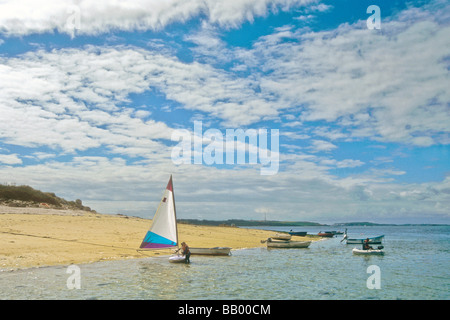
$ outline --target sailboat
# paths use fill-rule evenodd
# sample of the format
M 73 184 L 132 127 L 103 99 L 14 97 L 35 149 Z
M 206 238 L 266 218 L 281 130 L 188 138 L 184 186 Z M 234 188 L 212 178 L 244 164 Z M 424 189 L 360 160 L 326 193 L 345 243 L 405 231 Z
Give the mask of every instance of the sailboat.
M 175 202 L 172 179 L 172 175 L 171 175 L 168 183 L 162 198 L 154 216 L 150 229 L 147 232 L 140 246 L 140 250 L 164 249 L 168 249 L 176 247 L 178 248 L 178 234 L 176 218 L 176 211 Z M 181 255 L 174 255 L 169 258 L 169 262 L 185 262 L 185 256 Z

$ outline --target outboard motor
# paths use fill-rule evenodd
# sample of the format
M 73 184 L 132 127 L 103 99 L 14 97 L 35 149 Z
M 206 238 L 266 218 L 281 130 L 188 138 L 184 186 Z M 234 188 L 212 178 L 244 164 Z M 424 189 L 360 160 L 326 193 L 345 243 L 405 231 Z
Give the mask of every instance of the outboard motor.
M 380 250 L 384 248 L 384 246 L 378 246 L 377 248 Z

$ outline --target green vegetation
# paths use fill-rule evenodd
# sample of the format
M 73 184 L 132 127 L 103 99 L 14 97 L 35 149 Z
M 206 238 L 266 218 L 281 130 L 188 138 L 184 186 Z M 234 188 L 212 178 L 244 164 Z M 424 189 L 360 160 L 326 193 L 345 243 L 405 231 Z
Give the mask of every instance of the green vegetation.
M 55 195 L 55 193 L 47 192 L 43 192 L 26 185 L 17 186 L 13 185 L 6 185 L 0 184 L 0 204 L 13 207 L 42 207 L 60 209 L 74 209 L 90 211 L 92 210 L 90 208 L 82 205 L 82 201 L 78 199 L 74 201 L 68 201 Z
M 337 223 L 333 225 L 336 226 L 384 226 L 393 225 L 391 224 L 381 224 L 369 222 L 347 222 L 345 223 Z
M 60 206 L 60 202 L 54 193 L 46 193 L 36 190 L 29 186 L 12 186 L 0 185 L 0 201 L 17 200 L 30 202 L 51 204 L 56 206 Z

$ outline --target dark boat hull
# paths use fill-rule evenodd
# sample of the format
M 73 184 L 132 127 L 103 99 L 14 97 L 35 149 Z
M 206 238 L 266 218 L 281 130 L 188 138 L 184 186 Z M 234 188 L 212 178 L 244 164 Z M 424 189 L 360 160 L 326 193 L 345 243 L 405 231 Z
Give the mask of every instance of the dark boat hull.
M 332 237 L 335 235 L 332 233 L 318 233 L 318 236 L 325 237 Z
M 307 234 L 307 232 L 289 232 L 290 235 L 295 236 L 306 236 Z

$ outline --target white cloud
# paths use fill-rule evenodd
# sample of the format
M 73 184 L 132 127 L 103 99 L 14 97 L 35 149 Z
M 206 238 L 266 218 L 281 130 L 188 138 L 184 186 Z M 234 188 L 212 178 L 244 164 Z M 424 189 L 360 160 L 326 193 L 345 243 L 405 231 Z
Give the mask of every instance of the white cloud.
M 304 140 L 312 138 L 308 135 L 304 134 L 298 134 L 300 133 L 289 131 L 283 130 L 280 132 L 280 136 L 283 136 L 288 138 L 292 140 Z
M 350 159 L 346 159 L 339 161 L 335 159 L 322 159 L 324 160 L 320 160 L 320 163 L 324 165 L 334 166 L 338 168 L 352 168 L 359 167 L 363 165 L 365 163 L 359 160 Z
M 20 57 L 0 60 L 0 79 L 5 85 L 0 89 L 1 115 L 0 132 L 5 142 L 26 146 L 36 146 L 45 145 L 71 152 L 108 145 L 117 152 L 128 152 L 135 155 L 139 147 L 146 155 L 163 146 L 154 139 L 170 139 L 171 130 L 165 123 L 144 119 L 151 113 L 143 110 L 135 112 L 122 106 L 128 102 L 129 93 L 140 93 L 153 88 L 165 94 L 167 98 L 180 103 L 186 109 L 203 111 L 229 124 L 239 125 L 252 123 L 277 114 L 277 106 L 263 95 L 253 90 L 254 80 L 236 78 L 227 73 L 199 63 L 185 64 L 174 58 L 158 54 L 138 48 L 101 48 L 89 46 L 83 50 L 71 49 L 30 52 Z
M 336 124 L 345 130 L 322 127 L 315 130 L 315 134 L 332 140 L 341 139 L 367 138 L 385 142 L 397 142 L 421 146 L 449 143 L 449 119 L 446 111 L 450 102 L 450 94 L 446 88 L 450 86 L 447 48 L 450 44 L 448 35 L 450 28 L 434 12 L 435 8 L 430 5 L 420 9 L 414 8 L 406 10 L 395 17 L 383 19 L 383 32 L 374 32 L 366 28 L 364 20 L 351 25 L 345 23 L 334 30 L 317 32 L 308 31 L 287 26 L 276 28 L 274 33 L 261 37 L 251 49 L 227 48 L 218 35 L 218 31 L 206 22 L 198 33 L 185 37 L 197 45 L 193 50 L 200 61 L 213 64 L 235 61 L 235 66 L 244 66 L 253 76 L 239 79 L 244 87 L 257 88 L 257 97 L 252 102 L 261 106 L 259 115 L 254 108 L 250 108 L 246 98 L 240 99 L 247 106 L 240 109 L 237 103 L 215 104 L 213 115 L 237 124 L 248 124 L 269 118 L 274 119 L 284 112 L 284 118 L 292 112 L 298 113 L 297 121 L 284 121 L 281 125 L 295 127 L 311 121 L 324 120 Z M 309 7 L 304 10 L 330 10 L 325 6 Z M 235 113 L 241 110 L 249 115 L 244 119 Z
M 39 160 L 43 160 L 52 158 L 56 157 L 56 154 L 52 153 L 39 152 L 35 152 L 32 156 L 28 156 L 26 157 L 35 158 Z
M 236 27 L 247 21 L 252 22 L 256 17 L 265 16 L 270 12 L 274 12 L 302 6 L 317 2 L 317 0 L 190 0 L 142 0 L 138 1 L 80 0 L 48 0 L 44 1 L 22 0 L 0 1 L 0 33 L 14 36 L 57 31 L 61 33 L 94 35 L 115 30 L 133 31 L 138 30 L 157 30 L 175 22 L 184 22 L 193 18 L 203 17 L 211 23 L 224 27 Z
M 22 164 L 22 160 L 18 157 L 18 154 L 0 154 L 0 163 L 3 163 L 9 165 Z
M 332 31 L 302 33 L 289 27 L 278 28 L 274 34 L 260 38 L 252 50 L 226 49 L 211 24 L 205 22 L 201 31 L 184 38 L 197 44 L 195 50 L 201 63 L 184 64 L 174 58 L 138 49 L 89 48 L 82 53 L 76 50 L 30 53 L 20 62 L 2 68 L 4 81 L 14 87 L 27 86 L 27 91 L 21 99 L 28 103 L 46 98 L 46 110 L 57 114 L 69 109 L 83 109 L 74 100 L 95 104 L 96 108 L 107 111 L 118 110 L 118 104 L 127 101 L 128 93 L 140 93 L 152 86 L 187 109 L 205 112 L 229 125 L 247 125 L 263 120 L 274 119 L 284 110 L 302 105 L 300 119 L 304 121 L 320 120 L 333 121 L 344 127 L 352 129 L 347 132 L 317 128 L 315 134 L 331 139 L 358 137 L 428 146 L 437 143 L 447 143 L 448 119 L 442 117 L 450 99 L 448 95 L 448 70 L 445 65 L 447 33 L 449 28 L 438 25 L 426 11 L 414 25 L 408 19 L 384 21 L 385 35 L 361 28 L 361 24 L 343 25 Z M 236 57 L 252 69 L 261 68 L 250 77 L 240 77 L 205 63 L 228 61 Z M 299 39 L 299 42 L 279 42 L 285 38 Z M 286 126 L 303 123 L 294 121 L 282 123 Z M 128 65 L 121 62 L 121 56 L 131 60 Z M 64 98 L 69 104 L 53 103 Z M 66 96 L 54 93 L 63 90 Z M 55 116 L 46 112 L 48 118 Z
M 447 109 L 450 102 L 448 56 L 450 26 L 441 24 L 431 11 L 412 9 L 394 19 L 384 19 L 383 24 L 383 32 L 373 32 L 364 27 L 364 20 L 352 25 L 344 24 L 332 31 L 306 32 L 302 29 L 296 30 L 291 27 L 279 29 L 276 33 L 260 38 L 251 51 L 252 56 L 247 63 L 255 68 L 259 66 L 269 74 L 260 76 L 261 90 L 266 93 L 270 92 L 292 108 L 298 108 L 302 122 L 322 120 L 335 123 L 348 129 L 347 137 L 366 137 L 381 141 L 398 142 L 422 146 L 444 143 L 448 143 L 449 121 Z M 331 132 L 316 133 L 331 138 Z M 289 38 L 296 41 L 283 42 L 281 38 Z M 335 129 L 334 136 L 339 133 Z
M 337 148 L 337 146 L 327 141 L 321 140 L 312 140 L 312 146 L 311 146 L 307 148 L 311 150 L 311 152 L 328 152 L 332 150 Z
M 337 129 L 332 129 L 325 127 L 315 127 L 313 131 L 316 136 L 324 137 L 329 139 L 332 140 L 347 139 L 349 136 L 349 134 L 344 133 L 341 131 Z
M 135 15 L 141 6 L 147 5 L 141 16 L 150 25 L 153 20 L 145 16 L 148 8 L 153 8 L 151 16 L 167 15 L 168 8 L 178 7 L 180 17 L 185 16 L 191 6 L 197 8 L 207 6 L 206 13 L 210 19 L 204 22 L 202 30 L 184 38 L 197 44 L 198 59 L 211 63 L 209 57 L 217 62 L 238 58 L 249 67 L 263 69 L 248 77 L 240 77 L 202 63 L 184 64 L 171 57 L 137 49 L 88 47 L 84 52 L 75 50 L 29 53 L 21 59 L 3 60 L 2 77 L 14 99 L 21 88 L 27 87 L 16 104 L 27 105 L 27 111 L 40 119 L 46 118 L 44 126 L 51 124 L 51 119 L 68 111 L 83 110 L 91 121 L 99 109 L 109 113 L 120 109 L 119 104 L 126 102 L 130 93 L 140 93 L 152 86 L 187 109 L 206 112 L 229 125 L 248 125 L 262 120 L 275 119 L 281 111 L 302 105 L 300 119 L 304 121 L 319 120 L 333 121 L 350 129 L 347 134 L 337 130 L 316 129 L 316 134 L 333 140 L 351 136 L 428 146 L 437 143 L 448 143 L 448 118 L 444 117 L 449 100 L 448 87 L 448 69 L 445 64 L 449 28 L 438 24 L 430 13 L 411 9 L 393 19 L 382 22 L 384 33 L 375 33 L 361 27 L 361 23 L 340 26 L 337 30 L 307 33 L 287 27 L 278 28 L 275 33 L 261 38 L 251 50 L 226 49 L 211 24 L 217 22 L 251 20 L 254 15 L 262 15 L 277 6 L 305 5 L 312 1 L 288 1 L 260 2 L 249 1 L 207 2 L 200 5 L 194 1 L 185 2 L 173 1 L 157 5 L 153 2 L 124 3 L 96 2 L 95 8 L 87 12 L 102 10 L 109 12 L 115 5 L 118 12 L 102 19 L 112 19 L 112 23 L 97 22 L 109 28 L 119 23 L 118 28 L 135 28 L 126 22 L 122 27 L 119 22 Z M 34 23 L 52 10 L 61 10 L 70 2 L 54 5 L 40 4 L 41 9 L 33 11 L 36 1 L 2 2 L 13 14 L 1 16 L 0 21 L 9 21 L 11 17 L 35 13 L 29 23 Z M 329 10 L 325 5 L 314 5 L 304 11 Z M 78 6 L 89 8 L 93 3 L 81 0 Z M 87 136 L 83 142 L 87 147 L 95 145 Z M 86 109 L 83 104 L 95 104 L 95 111 Z M 155 18 L 162 26 L 169 18 Z M 284 122 L 283 126 L 302 124 L 294 121 Z M 296 39 L 300 42 L 280 42 L 285 38 Z M 420 19 L 412 25 L 411 18 Z M 27 28 L 25 22 L 17 24 Z M 42 108 L 34 108 L 36 103 Z M 233 17 L 232 10 L 237 10 Z

